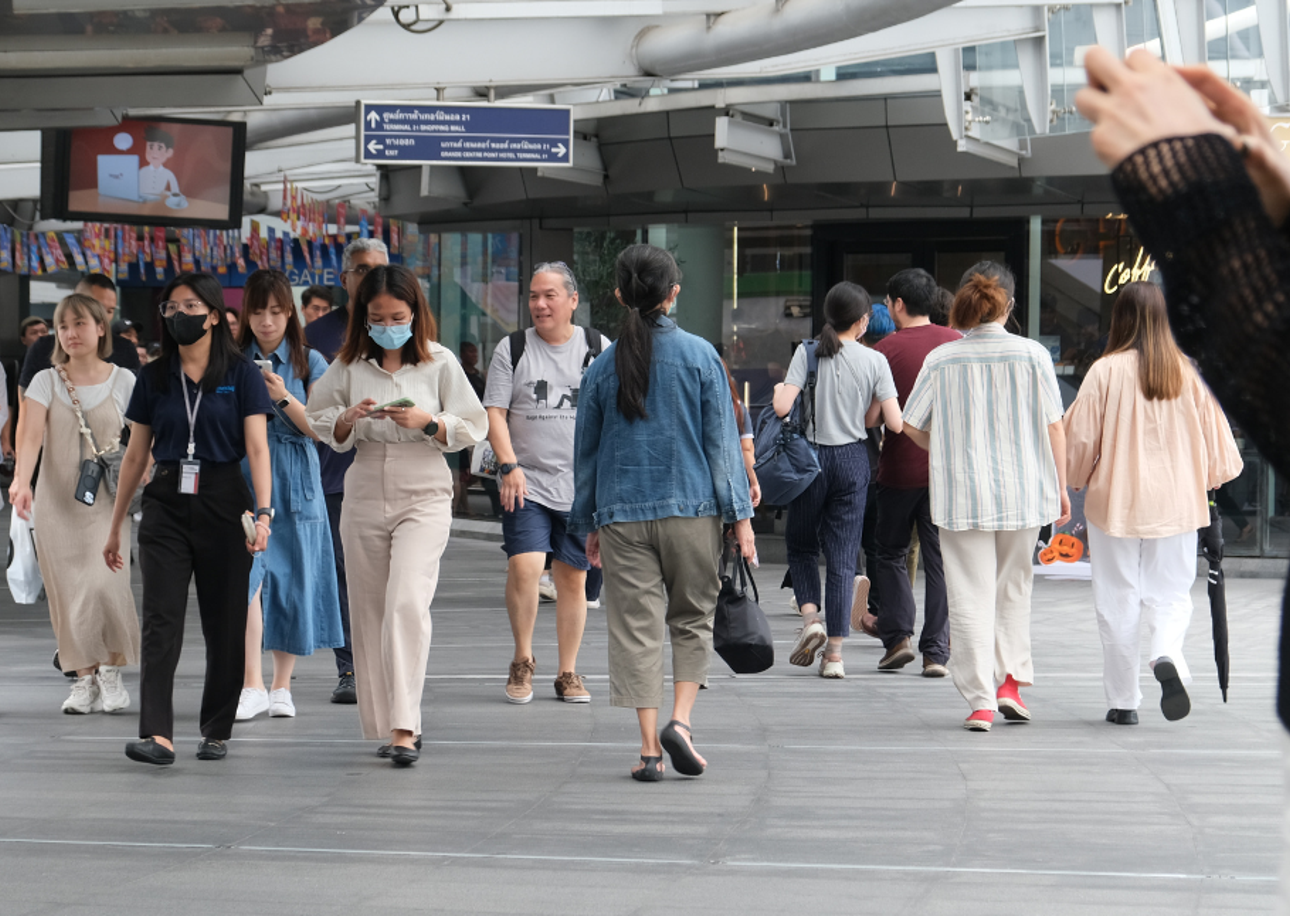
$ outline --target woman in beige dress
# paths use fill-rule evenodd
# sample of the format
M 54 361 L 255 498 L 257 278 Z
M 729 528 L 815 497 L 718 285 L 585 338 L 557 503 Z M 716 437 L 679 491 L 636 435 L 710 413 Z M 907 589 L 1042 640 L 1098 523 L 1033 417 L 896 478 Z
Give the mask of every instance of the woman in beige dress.
M 138 663 L 140 630 L 128 577 L 115 576 L 102 564 L 90 562 L 110 532 L 113 506 L 105 483 L 100 483 L 91 505 L 76 499 L 82 460 L 91 457 L 91 448 L 105 454 L 120 450 L 125 412 L 136 378 L 128 371 L 105 361 L 113 350 L 106 314 L 96 299 L 75 293 L 58 304 L 53 319 L 56 336 L 51 368 L 37 374 L 25 392 L 25 421 L 9 500 L 21 518 L 30 518 L 33 510 L 32 476 L 37 455 L 44 454 L 34 508 L 37 551 L 62 668 L 77 675 L 63 713 L 117 712 L 129 706 L 130 698 L 121 681 L 120 666 Z M 121 539 L 128 544 L 130 522 L 127 516 L 121 527 Z M 78 407 L 93 438 L 83 432 Z
M 313 430 L 324 443 L 341 452 L 357 448 L 357 458 L 345 476 L 345 498 L 340 527 L 345 556 L 360 717 L 365 739 L 387 738 L 377 753 L 404 767 L 419 759 L 422 696 L 431 635 L 430 607 L 451 523 L 453 481 L 444 454 L 472 447 L 486 438 L 488 417 L 456 357 L 436 342 L 437 329 L 416 276 L 401 265 L 374 267 L 362 282 L 352 307 L 345 344 L 312 392 L 305 411 Z

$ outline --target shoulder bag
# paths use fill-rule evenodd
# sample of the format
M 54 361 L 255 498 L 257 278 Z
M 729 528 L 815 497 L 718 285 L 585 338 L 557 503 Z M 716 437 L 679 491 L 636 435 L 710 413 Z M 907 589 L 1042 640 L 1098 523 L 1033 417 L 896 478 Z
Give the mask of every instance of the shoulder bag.
M 816 379 L 818 370 L 817 341 L 807 340 L 800 345 L 807 348 L 807 377 L 806 386 L 787 415 L 781 419 L 775 412 L 773 404 L 762 410 L 755 432 L 754 447 L 755 460 L 754 469 L 761 487 L 763 505 L 786 507 L 811 484 L 820 471 L 816 446 L 808 439 L 808 432 L 814 429 Z
M 101 479 L 106 486 L 110 497 L 115 498 L 125 450 L 119 435 L 102 449 L 98 448 L 92 429 L 87 424 L 75 387 L 70 380 L 64 366 L 54 367 L 66 387 L 82 436 L 89 447 L 90 457 L 82 460 L 75 499 L 88 505 L 93 504 L 97 486 L 89 483 Z M 133 513 L 139 511 L 141 499 L 141 488 L 132 499 L 129 512 Z M 125 422 L 123 416 L 121 422 L 123 428 Z M 80 453 L 84 456 L 84 445 Z M 108 397 L 113 398 L 113 394 L 109 392 Z
M 774 665 L 774 645 L 770 625 L 758 602 L 759 596 L 746 558 L 739 554 L 737 548 L 729 548 L 723 554 L 720 572 L 721 587 L 717 600 L 713 630 L 713 649 L 736 674 L 754 674 L 767 670 Z M 730 570 L 726 557 L 733 552 L 734 570 Z M 749 585 L 752 589 L 752 595 L 747 594 Z

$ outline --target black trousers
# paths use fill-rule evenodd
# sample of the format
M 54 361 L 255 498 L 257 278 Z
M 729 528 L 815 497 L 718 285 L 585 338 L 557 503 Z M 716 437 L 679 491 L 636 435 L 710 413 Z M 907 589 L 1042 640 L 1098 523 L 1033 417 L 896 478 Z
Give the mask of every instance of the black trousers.
M 343 493 L 325 495 L 329 524 L 331 532 L 338 588 L 341 619 L 344 639 L 344 645 L 333 649 L 338 675 L 353 674 L 354 668 L 346 570 L 344 552 L 340 534 L 340 522 L 343 503 Z
M 178 466 L 159 463 L 153 480 L 145 489 L 138 541 L 143 590 L 139 737 L 160 736 L 173 740 L 173 677 L 181 654 L 189 586 L 195 575 L 201 624 L 206 647 L 206 671 L 200 714 L 201 736 L 221 740 L 230 738 L 243 679 L 249 577 L 252 561 L 239 517 L 254 505 L 239 464 L 213 465 L 205 462 L 201 470 L 198 495 L 178 493 Z
M 917 524 L 920 541 L 920 559 L 924 569 L 926 584 L 923 628 L 919 642 L 920 653 L 935 662 L 945 664 L 949 658 L 948 607 L 938 529 L 931 521 L 929 489 L 897 489 L 880 486 L 877 490 L 876 563 L 872 576 L 881 596 L 882 606 L 878 618 L 878 631 L 885 648 L 890 649 L 904 639 L 913 636 L 916 613 L 916 607 L 912 588 L 908 578 L 907 561 L 913 527 Z

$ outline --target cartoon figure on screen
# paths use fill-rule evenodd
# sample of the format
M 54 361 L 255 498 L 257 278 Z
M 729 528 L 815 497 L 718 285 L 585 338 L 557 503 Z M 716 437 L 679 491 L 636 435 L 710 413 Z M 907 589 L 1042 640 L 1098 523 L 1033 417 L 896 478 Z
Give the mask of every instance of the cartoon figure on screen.
M 175 154 L 173 135 L 164 130 L 150 126 L 145 130 L 145 157 L 148 164 L 139 169 L 139 194 L 146 200 L 153 200 L 167 197 L 167 203 L 172 205 L 175 198 L 183 200 L 175 174 L 164 166 Z

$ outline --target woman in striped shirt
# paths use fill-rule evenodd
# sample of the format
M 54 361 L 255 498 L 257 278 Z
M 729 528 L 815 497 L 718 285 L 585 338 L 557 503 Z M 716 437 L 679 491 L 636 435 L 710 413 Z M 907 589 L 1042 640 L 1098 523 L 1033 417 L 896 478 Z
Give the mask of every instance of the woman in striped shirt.
M 1065 442 L 1060 394 L 1050 355 L 1039 343 L 1006 332 L 1004 325 L 1012 312 L 1015 283 L 1007 267 L 985 261 L 973 267 L 951 306 L 950 322 L 965 338 L 939 346 L 929 354 L 904 408 L 904 431 L 917 445 L 930 451 L 930 491 L 933 522 L 940 528 L 953 651 L 949 666 L 954 682 L 973 710 L 963 725 L 970 730 L 989 731 L 998 710 L 1009 720 L 1029 721 L 1030 714 L 1017 689 L 1032 684 L 1033 668 L 1030 647 L 1030 611 L 1034 549 L 1040 527 L 1052 522 L 1064 523 L 1071 513 L 1065 483 Z

